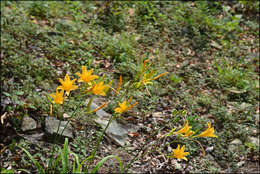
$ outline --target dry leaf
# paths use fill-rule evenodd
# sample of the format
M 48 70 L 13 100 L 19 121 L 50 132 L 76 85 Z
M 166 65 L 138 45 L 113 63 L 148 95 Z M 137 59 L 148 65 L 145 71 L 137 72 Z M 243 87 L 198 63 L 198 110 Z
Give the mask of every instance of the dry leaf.
M 63 116 L 65 118 L 69 118 L 70 116 L 66 113 L 64 113 Z
M 5 112 L 1 117 L 1 124 L 4 124 L 4 118 L 5 120 L 7 116 L 7 112 Z
M 136 132 L 131 132 L 127 134 L 130 136 L 133 137 L 138 137 L 140 135 Z

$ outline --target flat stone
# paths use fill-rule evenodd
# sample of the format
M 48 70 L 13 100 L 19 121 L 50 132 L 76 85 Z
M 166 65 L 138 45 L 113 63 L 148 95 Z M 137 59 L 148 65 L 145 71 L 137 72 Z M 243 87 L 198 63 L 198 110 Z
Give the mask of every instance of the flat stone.
M 73 138 L 73 129 L 70 123 L 67 122 L 69 121 L 61 121 L 60 126 L 60 128 L 59 125 L 60 120 L 59 120 L 54 117 L 46 117 L 45 122 L 45 127 L 46 133 L 52 135 L 56 136 L 56 134 L 60 135 L 61 136 L 66 137 Z M 59 128 L 59 129 L 58 133 L 57 134 L 58 126 Z M 65 128 L 66 124 L 67 126 L 65 130 Z M 62 132 L 63 130 L 63 134 Z
M 241 103 L 240 107 L 239 105 L 240 109 L 240 110 L 244 110 L 250 107 L 251 106 L 253 105 L 247 103 L 243 102 L 244 103 Z
M 161 112 L 156 112 L 152 114 L 152 117 L 157 118 L 162 118 L 163 117 L 163 113 Z
M 229 144 L 240 145 L 242 144 L 242 141 L 239 139 L 235 139 Z
M 238 139 L 234 139 L 230 144 L 228 148 L 229 151 L 234 151 L 238 150 L 239 146 L 242 145 L 242 141 Z
M 245 161 L 241 161 L 236 164 L 238 168 L 244 165 L 245 163 Z
M 214 150 L 214 146 L 209 146 L 211 147 L 207 147 L 205 151 L 208 153 L 210 153 Z
M 24 116 L 23 119 L 21 127 L 21 130 L 24 132 L 29 130 L 33 130 L 36 129 L 37 125 L 37 122 L 33 119 L 27 116 Z
M 130 132 L 135 130 L 130 127 L 130 126 L 119 123 L 115 120 L 112 120 L 112 121 L 106 131 L 106 135 L 112 139 L 115 143 L 121 146 L 128 144 L 128 139 L 129 141 L 128 134 Z M 100 124 L 103 129 L 105 128 L 111 116 L 112 115 L 106 112 L 102 109 L 101 109 L 96 112 L 96 114 L 97 116 L 94 121 L 99 124 Z M 92 101 L 91 107 L 90 105 L 92 111 L 93 110 L 100 107 L 93 102 Z M 86 101 L 86 104 L 88 104 L 88 101 Z
M 24 134 L 18 134 L 21 136 L 25 139 L 31 142 L 31 143 L 38 144 L 39 142 L 40 141 L 41 141 L 44 135 L 44 134 L 42 131 L 41 133 L 31 134 L 32 135 Z

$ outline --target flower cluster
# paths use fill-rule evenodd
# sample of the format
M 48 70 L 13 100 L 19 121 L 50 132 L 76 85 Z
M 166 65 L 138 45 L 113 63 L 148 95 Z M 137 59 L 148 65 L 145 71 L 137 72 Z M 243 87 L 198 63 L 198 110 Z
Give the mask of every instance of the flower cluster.
M 208 123 L 208 128 L 204 131 L 197 135 L 194 135 L 194 131 L 191 130 L 192 126 L 189 126 L 189 124 L 187 120 L 185 126 L 181 129 L 175 132 L 175 128 L 169 133 L 165 136 L 167 136 L 175 134 L 180 135 L 184 137 L 194 138 L 199 137 L 213 137 L 217 138 L 217 137 L 214 133 L 214 129 L 215 128 L 211 127 L 211 123 Z M 177 145 L 179 146 L 175 149 L 173 151 L 171 156 L 168 157 L 173 158 L 188 160 L 187 159 L 185 156 L 189 154 L 189 152 L 184 152 L 185 148 L 185 144 L 182 148 L 180 148 L 180 144 Z
M 104 80 L 96 81 L 95 80 L 99 79 L 99 76 L 95 75 L 93 75 L 93 69 L 92 69 L 88 71 L 85 65 L 80 68 L 82 69 L 82 73 L 77 72 L 76 75 L 79 76 L 79 80 L 75 79 L 71 80 L 68 74 L 66 74 L 64 80 L 60 78 L 59 77 L 59 82 L 62 84 L 56 88 L 56 94 L 50 94 L 53 100 L 52 103 L 57 104 L 63 104 L 65 100 L 66 96 L 69 96 L 71 91 L 75 90 L 79 88 L 80 87 L 75 84 L 76 80 L 79 83 L 83 82 L 85 86 L 85 94 L 89 94 L 105 96 L 107 92 L 110 88 L 113 89 L 110 85 L 111 84 L 104 84 Z M 138 102 L 137 102 L 132 105 L 130 104 L 132 99 L 132 98 L 127 102 L 126 100 L 121 103 L 119 101 L 119 107 L 115 108 L 114 111 L 119 114 L 121 114 L 133 108 Z M 119 83 L 115 92 L 118 93 L 121 87 L 122 83 L 122 76 L 120 76 L 120 78 Z M 91 112 L 97 111 L 98 110 L 106 106 L 108 104 L 106 103 Z M 65 91 L 65 96 L 64 94 Z
M 147 62 L 149 61 L 148 59 L 144 61 L 142 66 L 141 71 L 139 75 L 141 77 L 139 77 L 140 79 L 138 83 L 137 81 L 136 87 L 139 88 L 150 84 L 154 84 L 153 83 L 152 81 L 157 79 L 167 74 L 169 72 L 165 72 L 159 75 L 155 76 L 156 72 L 157 71 L 152 70 L 150 73 L 148 70 L 149 65 L 147 66 Z
M 136 102 L 132 105 L 130 105 L 132 98 L 130 98 L 128 102 L 126 100 L 122 102 L 123 103 L 117 102 L 119 103 L 119 107 L 118 107 L 113 110 L 117 113 L 122 114 L 122 113 L 127 111 L 128 110 L 129 110 L 135 106 L 135 105 L 139 103 L 137 102 Z

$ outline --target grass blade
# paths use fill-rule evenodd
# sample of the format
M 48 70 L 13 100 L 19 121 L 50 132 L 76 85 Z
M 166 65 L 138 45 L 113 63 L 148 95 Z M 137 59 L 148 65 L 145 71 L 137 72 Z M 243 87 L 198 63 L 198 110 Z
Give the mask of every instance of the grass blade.
M 36 167 L 38 169 L 39 173 L 44 174 L 45 172 L 43 168 L 38 161 L 36 161 L 34 157 L 25 149 L 19 146 L 18 147 L 20 148 L 24 151 L 33 163 Z
M 100 161 L 99 161 L 92 171 L 89 173 L 96 173 L 101 166 L 102 166 L 104 162 L 110 158 L 114 158 L 117 159 L 120 165 L 120 169 L 122 174 L 123 172 L 123 166 L 121 161 L 119 157 L 114 155 L 110 155 L 104 158 Z
M 65 138 L 64 148 L 63 148 L 61 156 L 62 162 L 62 173 L 67 173 L 68 171 L 68 138 Z

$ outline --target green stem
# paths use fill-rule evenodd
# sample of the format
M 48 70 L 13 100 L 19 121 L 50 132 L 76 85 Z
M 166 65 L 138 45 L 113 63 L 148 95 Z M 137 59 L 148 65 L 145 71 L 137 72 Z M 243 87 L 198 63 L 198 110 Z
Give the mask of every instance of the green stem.
M 105 133 L 111 123 L 113 119 L 113 115 L 112 114 L 105 128 L 99 138 L 97 142 L 95 147 L 91 153 L 91 156 L 89 164 L 91 164 L 91 163 L 93 160 L 96 154 L 96 152 L 99 147 Z
M 62 120 L 59 120 L 59 123 L 57 131 L 54 139 L 54 143 L 52 151 L 51 158 L 49 162 L 49 165 L 47 166 L 51 166 L 51 165 L 53 158 L 54 151 L 57 145 L 56 144 L 57 140 L 61 137 L 58 137 L 58 134 L 61 123 Z M 80 105 L 81 105 L 83 101 L 82 99 L 79 105 L 77 105 L 77 107 L 72 114 L 70 118 L 72 118 L 75 114 L 77 110 L 78 110 Z M 70 122 L 70 120 L 68 120 L 64 128 L 61 133 L 61 135 L 62 135 L 67 126 Z M 47 172 L 45 173 L 48 173 L 48 169 L 47 167 Z

